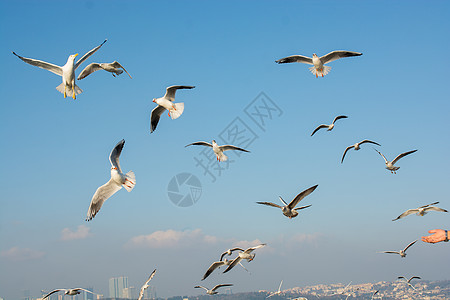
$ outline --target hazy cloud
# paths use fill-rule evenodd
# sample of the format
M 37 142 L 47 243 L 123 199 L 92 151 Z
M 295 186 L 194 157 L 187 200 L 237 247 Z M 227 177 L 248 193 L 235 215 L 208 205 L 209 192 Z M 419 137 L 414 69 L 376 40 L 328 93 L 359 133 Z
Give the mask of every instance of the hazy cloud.
M 127 242 L 126 247 L 137 248 L 135 247 L 154 248 L 166 248 L 173 247 L 179 245 L 187 245 L 187 246 L 200 244 L 213 244 L 219 241 L 217 237 L 204 234 L 201 229 L 190 230 L 180 231 L 170 229 L 165 231 L 157 231 L 152 233 L 148 235 L 142 235 L 131 238 L 130 241 Z
M 46 254 L 43 252 L 27 248 L 25 248 L 13 247 L 8 250 L 7 250 L 0 252 L 0 256 L 7 259 L 14 261 L 21 261 L 32 260 L 41 258 Z
M 68 228 L 64 228 L 61 233 L 61 240 L 67 241 L 71 240 L 84 239 L 92 235 L 92 233 L 90 233 L 90 228 L 84 225 L 79 225 L 77 230 L 76 231 L 72 231 Z

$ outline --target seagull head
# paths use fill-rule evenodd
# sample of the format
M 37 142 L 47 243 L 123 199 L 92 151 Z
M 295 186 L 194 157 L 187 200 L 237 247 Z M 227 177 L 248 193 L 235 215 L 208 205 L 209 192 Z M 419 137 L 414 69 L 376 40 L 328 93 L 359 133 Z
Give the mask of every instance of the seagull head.
M 212 143 L 216 143 L 216 141 L 214 140 L 212 140 Z M 230 253 L 230 255 L 231 255 L 231 254 Z
M 111 170 L 117 170 L 117 168 L 113 166 L 112 168 L 111 166 Z
M 152 102 L 156 103 L 156 98 L 153 98 Z
M 317 57 L 316 58 L 318 57 L 316 53 L 313 53 L 313 57 Z
M 71 55 L 68 57 L 73 60 L 75 60 L 75 59 L 78 55 L 78 53 Z

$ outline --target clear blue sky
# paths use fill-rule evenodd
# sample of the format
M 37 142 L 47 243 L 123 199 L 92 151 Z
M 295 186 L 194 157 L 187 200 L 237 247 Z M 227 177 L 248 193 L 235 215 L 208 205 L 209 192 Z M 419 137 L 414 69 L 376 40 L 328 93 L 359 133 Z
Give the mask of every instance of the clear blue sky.
M 392 281 L 398 276 L 418 275 L 427 280 L 450 279 L 450 271 L 447 264 L 450 245 L 416 243 L 405 259 L 375 252 L 385 250 L 397 250 L 435 228 L 450 228 L 449 214 L 431 213 L 424 217 L 411 216 L 396 222 L 390 221 L 404 210 L 437 201 L 442 208 L 450 209 L 448 192 L 450 139 L 447 128 L 450 105 L 448 89 L 450 6 L 446 1 L 54 1 L 0 1 L 1 62 L 3 71 L 0 75 L 1 96 L 0 123 L 2 155 L 0 227 L 0 296 L 7 300 L 20 299 L 27 288 L 36 297 L 42 289 L 94 286 L 96 291 L 108 296 L 107 284 L 110 277 L 128 275 L 130 284 L 139 288 L 154 268 L 159 269 L 154 281 L 159 296 L 192 295 L 201 292 L 195 289 L 208 265 L 230 246 L 264 242 L 268 244 L 248 266 L 251 276 L 240 268 L 226 274 L 215 273 L 203 283 L 209 287 L 219 283 L 235 283 L 233 291 L 275 290 L 282 278 L 284 288 L 322 283 Z M 108 42 L 85 63 L 120 61 L 134 78 L 98 72 L 77 83 L 84 91 L 74 102 L 54 89 L 62 82 L 58 76 L 22 62 L 10 52 L 63 65 L 70 54 L 87 52 L 107 38 Z M 218 136 L 238 116 L 259 136 L 248 148 L 252 153 L 229 157 L 235 161 L 214 183 L 194 163 L 201 148 L 183 146 L 198 140 L 225 142 Z M 131 193 L 122 190 L 108 200 L 91 223 L 84 221 L 93 192 L 109 179 L 109 152 L 121 138 L 127 140 L 120 160 L 124 171 L 134 170 L 138 183 Z M 316 79 L 303 64 L 276 65 L 273 61 L 289 55 L 323 55 L 334 50 L 360 51 L 364 56 L 332 62 L 330 75 Z M 196 89 L 177 92 L 177 101 L 186 103 L 184 114 L 173 122 L 164 114 L 156 131 L 149 134 L 149 117 L 154 105 L 151 100 L 164 94 L 167 85 L 195 85 Z M 174 206 L 167 197 L 167 186 L 171 178 L 182 171 L 198 176 L 203 186 L 201 200 L 187 209 Z M 256 201 L 277 202 L 279 194 L 288 201 L 301 191 L 317 183 L 320 187 L 301 204 L 313 204 L 293 220 L 286 219 L 278 209 L 256 205 Z M 270 120 L 262 132 L 246 115 L 244 110 L 262 91 L 284 112 Z M 339 162 L 345 148 L 367 137 L 383 145 L 379 148 L 390 160 L 402 152 L 418 148 L 418 152 L 400 161 L 398 175 L 389 174 L 381 157 L 369 145 L 348 153 L 344 165 Z M 350 117 L 339 121 L 332 132 L 318 132 L 313 138 L 309 135 L 318 124 L 331 122 L 340 113 Z

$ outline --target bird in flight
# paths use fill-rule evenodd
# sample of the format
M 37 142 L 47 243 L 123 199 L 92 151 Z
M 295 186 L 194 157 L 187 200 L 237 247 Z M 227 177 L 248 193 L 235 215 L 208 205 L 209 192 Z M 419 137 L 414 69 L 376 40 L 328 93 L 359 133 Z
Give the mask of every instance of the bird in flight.
M 144 293 L 145 290 L 149 287 L 149 283 L 154 276 L 156 272 L 156 268 L 150 275 L 149 277 L 142 287 L 141 287 L 139 295 L 138 300 L 142 300 Z
M 217 293 L 219 292 L 215 291 L 221 287 L 229 286 L 233 286 L 233 284 L 219 284 L 217 285 L 210 290 L 205 287 L 201 286 L 196 286 L 193 288 L 201 288 L 207 291 L 205 292 L 210 295 L 219 294 Z
M 254 247 L 247 248 L 247 249 L 238 253 L 238 255 L 231 263 L 223 273 L 225 273 L 229 271 L 235 266 L 242 260 L 245 259 L 249 262 L 253 260 L 255 256 L 254 252 L 253 254 L 252 252 L 257 249 L 265 246 L 267 244 L 261 244 Z
M 360 150 L 360 145 L 364 144 L 365 143 L 371 143 L 376 145 L 381 146 L 381 145 L 373 141 L 365 139 L 366 140 L 364 140 L 360 142 L 350 146 L 345 149 L 347 150 L 345 150 L 341 160 L 341 163 L 343 163 L 343 161 L 348 150 L 354 148 L 355 151 Z
M 403 279 L 407 285 L 413 289 L 414 290 L 416 290 L 412 284 L 411 283 L 410 284 L 411 280 L 416 279 L 421 279 L 421 277 L 416 276 L 412 276 L 412 277 L 408 279 L 402 276 L 399 276 L 398 279 Z
M 396 174 L 396 171 L 401 167 L 398 167 L 394 166 L 395 163 L 402 158 L 417 151 L 418 150 L 414 150 L 410 151 L 400 154 L 392 161 L 388 161 L 382 153 L 375 149 L 374 150 L 382 156 L 385 161 L 386 167 L 392 174 Z
M 193 145 L 199 145 L 204 146 L 211 147 L 216 156 L 216 158 L 219 162 L 223 162 L 228 160 L 228 157 L 222 152 L 229 150 L 236 150 L 240 151 L 247 152 L 249 153 L 250 151 L 231 145 L 225 145 L 219 146 L 214 139 L 213 141 L 212 139 L 212 144 L 202 141 L 192 143 L 185 146 L 186 147 Z
M 333 130 L 334 126 L 334 124 L 337 120 L 341 119 L 348 118 L 347 116 L 342 115 L 335 117 L 335 118 L 332 123 L 333 124 L 328 125 L 324 124 L 320 125 L 312 132 L 311 136 L 312 136 L 319 130 L 323 128 L 327 128 L 327 131 L 329 131 Z
M 52 291 L 43 297 L 42 300 L 43 300 L 50 296 L 51 295 L 60 291 L 64 291 L 64 295 L 68 295 L 72 296 L 80 294 L 83 291 L 88 292 L 92 294 L 96 294 L 88 290 L 81 288 L 75 288 L 73 289 L 56 289 Z
M 421 206 L 415 209 L 408 209 L 408 210 L 404 212 L 395 219 L 391 220 L 394 221 L 400 219 L 415 213 L 419 216 L 423 216 L 429 212 L 427 211 L 449 212 L 446 210 L 435 206 L 431 206 L 437 204 L 440 202 L 435 202 L 430 204 L 422 206 Z
M 132 80 L 132 77 L 120 63 L 116 61 L 115 61 L 111 63 L 92 63 L 90 64 L 85 68 L 83 70 L 79 75 L 77 79 L 79 80 L 83 79 L 94 72 L 102 69 L 111 73 L 113 77 L 115 77 L 121 74 L 125 71 Z
M 382 253 L 399 254 L 402 258 L 406 257 L 406 253 L 407 249 L 411 247 L 413 244 L 417 242 L 417 240 L 416 240 L 412 242 L 406 246 L 403 250 L 395 251 L 384 251 L 380 252 Z

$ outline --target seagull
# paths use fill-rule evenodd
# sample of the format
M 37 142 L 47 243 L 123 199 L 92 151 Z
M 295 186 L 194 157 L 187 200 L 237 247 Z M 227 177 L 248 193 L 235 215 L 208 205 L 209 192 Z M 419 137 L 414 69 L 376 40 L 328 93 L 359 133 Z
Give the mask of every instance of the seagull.
M 235 258 L 223 273 L 225 273 L 231 270 L 237 264 L 243 259 L 245 259 L 249 262 L 253 260 L 255 256 L 256 255 L 251 253 L 251 252 L 259 248 L 266 246 L 266 244 L 261 244 L 254 247 L 251 247 L 245 250 L 246 251 L 239 252 L 238 256 Z
M 144 294 L 144 291 L 149 287 L 149 283 L 154 276 L 156 272 L 156 268 L 151 274 L 147 280 L 141 288 L 140 291 L 138 300 L 141 300 Z
M 345 287 L 344 288 L 341 292 L 337 293 L 335 293 L 329 296 L 340 295 L 344 295 L 344 294 L 349 287 L 351 285 L 352 281 Z
M 120 63 L 116 61 L 115 61 L 111 63 L 92 63 L 87 66 L 79 75 L 77 79 L 80 80 L 86 77 L 94 72 L 102 69 L 109 72 L 115 77 L 121 74 L 125 71 L 132 80 L 131 76 Z M 121 67 L 123 70 L 120 70 Z
M 233 286 L 233 284 L 219 284 L 217 285 L 213 288 L 210 290 L 202 286 L 196 286 L 193 288 L 200 288 L 205 289 L 207 294 L 211 295 L 218 294 L 218 292 L 216 290 L 221 287 L 229 286 Z
M 284 215 L 288 217 L 289 219 L 294 218 L 298 215 L 298 210 L 299 210 L 310 207 L 311 205 L 304 206 L 296 208 L 295 207 L 298 203 L 300 201 L 304 198 L 310 194 L 316 189 L 318 185 L 309 188 L 300 193 L 288 204 L 283 200 L 281 196 L 279 196 L 280 199 L 284 206 L 281 206 L 274 203 L 268 202 L 258 202 L 256 203 L 260 204 L 276 207 L 281 209 L 283 214 Z
M 196 86 L 186 86 L 177 85 L 171 86 L 166 88 L 166 92 L 164 96 L 160 98 L 154 98 L 152 101 L 159 105 L 151 111 L 151 134 L 155 130 L 158 124 L 161 115 L 165 110 L 169 111 L 168 115 L 173 119 L 180 117 L 184 110 L 184 103 L 172 103 L 175 99 L 175 94 L 178 89 L 192 89 Z
M 318 130 L 323 128 L 327 128 L 327 131 L 331 131 L 334 127 L 334 124 L 337 120 L 345 118 L 349 118 L 347 116 L 341 115 L 342 116 L 337 116 L 330 125 L 323 124 L 319 126 L 312 132 L 311 136 L 313 136 Z
M 399 219 L 415 213 L 419 216 L 424 216 L 429 211 L 435 211 L 444 212 L 448 212 L 447 210 L 437 207 L 431 205 L 435 205 L 439 203 L 440 202 L 435 202 L 430 204 L 419 207 L 416 209 L 409 209 L 403 213 L 395 219 L 391 220 L 394 221 L 395 221 Z
M 406 257 L 406 250 L 410 247 L 415 243 L 418 241 L 416 240 L 412 242 L 408 245 L 402 250 L 396 251 L 384 251 L 380 252 L 382 253 L 399 254 L 402 258 Z
M 375 295 L 380 292 L 378 291 L 380 290 L 376 290 L 372 295 L 371 300 L 373 300 Z
M 124 174 L 122 173 L 119 161 L 119 157 L 122 151 L 125 141 L 123 138 L 114 148 L 110 154 L 111 172 L 111 179 L 105 184 L 99 187 L 96 191 L 92 198 L 89 209 L 87 213 L 86 221 L 92 220 L 98 212 L 105 201 L 123 187 L 129 192 L 133 189 L 136 183 L 135 175 L 133 171 L 129 171 L 128 173 Z
M 309 68 L 312 74 L 316 76 L 316 79 L 320 75 L 323 77 L 328 74 L 331 69 L 331 66 L 324 66 L 324 64 L 329 63 L 338 59 L 346 57 L 359 56 L 363 53 L 348 51 L 333 51 L 321 57 L 319 57 L 314 53 L 312 58 L 300 55 L 295 55 L 283 58 L 274 62 L 280 64 L 287 63 L 291 63 L 295 62 L 308 64 L 313 66 Z
M 206 279 L 215 269 L 220 268 L 220 267 L 225 265 L 228 266 L 232 263 L 232 260 L 224 259 L 226 260 L 217 261 L 212 263 L 211 265 L 205 273 L 202 279 L 201 279 L 202 281 Z M 239 262 L 237 263 L 248 272 L 250 272 Z M 243 249 L 242 251 L 244 251 Z
M 220 261 L 222 261 L 224 256 L 226 255 L 230 256 L 235 251 L 245 251 L 244 249 L 237 247 L 229 249 L 221 254 Z
M 64 295 L 71 295 L 71 296 L 80 294 L 82 290 L 83 291 L 88 292 L 94 294 L 96 294 L 88 290 L 81 288 L 75 288 L 73 289 L 56 289 L 46 295 L 42 298 L 42 300 L 48 297 L 54 293 L 56 293 L 60 291 L 64 291 Z
M 414 276 L 409 279 L 406 278 L 402 276 L 399 276 L 398 279 L 404 279 L 404 280 L 407 284 L 409 286 L 413 289 L 416 290 L 412 284 L 410 283 L 412 279 L 421 279 L 421 277 L 415 276 Z
M 277 292 L 272 293 L 268 296 L 265 298 L 269 298 L 275 295 L 278 295 L 282 293 L 281 288 L 283 281 L 284 280 L 282 280 L 279 286 L 279 288 Z
M 216 156 L 216 158 L 219 162 L 223 162 L 228 160 L 228 157 L 222 152 L 229 150 L 236 150 L 246 152 L 250 152 L 250 151 L 231 145 L 227 145 L 219 146 L 214 139 L 213 141 L 212 139 L 212 144 L 202 141 L 192 143 L 185 146 L 186 147 L 193 145 L 199 145 L 204 146 L 211 147 Z
M 371 143 L 376 145 L 381 146 L 381 145 L 373 141 L 368 140 L 364 140 L 360 142 L 346 148 L 346 150 L 345 150 L 341 160 L 341 163 L 343 163 L 343 161 L 348 150 L 351 150 L 349 149 L 354 148 L 355 151 L 360 150 L 360 145 L 366 143 Z
M 62 84 L 55 88 L 60 92 L 64 94 L 64 98 L 68 96 L 76 100 L 76 95 L 80 94 L 84 91 L 75 84 L 75 75 L 74 71 L 89 57 L 97 51 L 107 40 L 104 41 L 104 42 L 95 48 L 86 53 L 82 58 L 75 63 L 74 61 L 78 54 L 74 54 L 69 56 L 67 61 L 65 65 L 61 67 L 56 65 L 39 60 L 28 58 L 23 57 L 13 52 L 12 53 L 25 62 L 32 65 L 40 68 L 45 69 L 57 75 L 62 76 Z
M 396 171 L 401 167 L 395 167 L 394 164 L 400 159 L 404 157 L 417 151 L 418 150 L 414 150 L 403 153 L 398 155 L 392 162 L 388 161 L 382 153 L 375 149 L 373 149 L 377 152 L 382 156 L 385 161 L 386 166 L 386 170 L 387 169 L 391 171 L 391 173 L 396 174 Z

